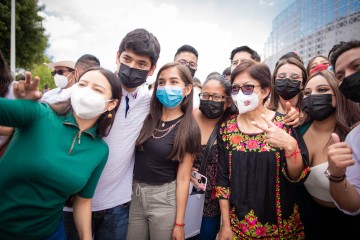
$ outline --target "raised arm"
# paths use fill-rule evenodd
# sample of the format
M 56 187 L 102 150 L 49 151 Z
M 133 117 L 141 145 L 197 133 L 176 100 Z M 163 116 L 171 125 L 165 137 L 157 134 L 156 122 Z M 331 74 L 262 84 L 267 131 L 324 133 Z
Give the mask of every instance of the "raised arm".
M 299 181 L 304 178 L 304 176 L 307 172 L 308 167 L 304 163 L 302 154 L 298 144 L 297 139 L 296 139 L 288 133 L 274 124 L 271 120 L 266 118 L 266 117 L 263 113 L 262 116 L 267 125 L 258 123 L 254 121 L 251 123 L 266 133 L 266 141 L 270 144 L 276 147 L 284 149 L 285 153 L 286 162 L 287 170 L 286 174 L 288 175 L 289 180 L 294 181 Z
M 31 72 L 26 72 L 25 75 L 25 80 L 20 80 L 16 83 L 13 86 L 13 93 L 15 97 L 19 99 L 38 100 L 42 97 L 42 93 L 39 90 L 39 84 L 40 78 L 36 76 L 32 80 L 32 76 Z
M 337 134 L 333 133 L 332 138 L 333 144 L 329 146 L 328 157 L 328 161 L 329 165 L 327 175 L 329 179 L 330 183 L 330 193 L 332 197 L 339 209 L 350 215 L 355 215 L 360 214 L 360 194 L 358 189 L 356 189 L 354 185 L 348 181 L 345 174 L 347 173 L 347 168 L 356 164 L 359 169 L 359 163 L 354 160 L 352 155 L 353 151 L 351 147 L 345 142 L 340 142 L 339 138 Z M 359 176 L 360 176 L 360 172 L 356 171 L 351 172 Z
M 0 126 L 0 136 L 10 136 L 12 134 L 13 130 L 13 129 L 12 127 Z

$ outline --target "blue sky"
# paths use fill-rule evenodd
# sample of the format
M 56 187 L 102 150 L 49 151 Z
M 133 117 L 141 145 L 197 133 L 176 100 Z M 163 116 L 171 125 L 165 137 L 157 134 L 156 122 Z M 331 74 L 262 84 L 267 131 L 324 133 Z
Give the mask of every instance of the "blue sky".
M 295 0 L 262 0 L 258 1 L 228 0 L 138 0 L 131 1 L 117 0 L 82 0 L 70 1 L 40 0 L 40 4 L 45 4 L 46 8 L 42 14 L 45 18 L 44 25 L 49 36 L 50 45 L 47 51 L 48 55 L 52 56 L 54 61 L 67 60 L 75 61 L 83 54 L 88 53 L 93 54 L 99 58 L 103 67 L 113 70 L 116 68 L 115 61 L 116 52 L 122 38 L 130 31 L 136 28 L 145 28 L 154 34 L 159 40 L 161 47 L 161 51 L 157 70 L 165 63 L 172 61 L 177 48 L 185 44 L 190 44 L 198 50 L 199 54 L 198 70 L 195 75 L 203 82 L 209 73 L 215 71 L 222 72 L 230 63 L 229 57 L 232 49 L 242 45 L 248 45 L 262 55 L 265 43 L 271 31 L 272 19 Z M 149 82 L 153 81 L 155 77 L 150 77 Z

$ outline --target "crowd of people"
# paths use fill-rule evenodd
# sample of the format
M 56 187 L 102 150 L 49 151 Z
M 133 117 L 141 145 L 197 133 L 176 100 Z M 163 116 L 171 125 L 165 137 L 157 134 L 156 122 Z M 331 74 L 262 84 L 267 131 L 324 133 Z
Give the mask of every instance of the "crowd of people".
M 121 41 L 116 56 L 117 70 L 113 72 L 102 68 L 97 57 L 86 53 L 76 61 L 60 61 L 47 64 L 57 88 L 39 91 L 39 78 L 26 71 L 24 80 L 15 81 L 1 52 L 0 59 L 0 239 L 73 240 L 81 239 L 116 240 L 166 240 L 293 239 L 354 238 L 360 225 L 360 40 L 335 43 L 328 56 L 316 55 L 306 65 L 296 52 L 285 53 L 278 61 L 273 72 L 261 59 L 258 53 L 247 46 L 236 47 L 230 54 L 230 65 L 222 72 L 211 72 L 203 82 L 195 77 L 200 53 L 190 45 L 181 45 L 170 62 L 160 67 L 151 89 L 144 86 L 148 77 L 154 74 L 160 54 L 160 44 L 155 35 L 144 29 L 139 28 L 129 32 Z M 201 225 L 198 235 L 185 238 L 185 218 L 190 182 L 197 183 L 191 171 L 199 171 L 206 154 L 204 174 L 207 179 Z M 207 146 L 213 132 L 216 132 L 216 140 Z

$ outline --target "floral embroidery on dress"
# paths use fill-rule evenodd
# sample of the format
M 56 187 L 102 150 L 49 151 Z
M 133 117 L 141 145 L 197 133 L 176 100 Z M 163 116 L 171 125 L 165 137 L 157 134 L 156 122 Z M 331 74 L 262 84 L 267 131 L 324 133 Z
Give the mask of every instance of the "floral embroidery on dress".
M 267 223 L 264 224 L 259 221 L 253 210 L 246 214 L 243 220 L 239 220 L 236 215 L 234 206 L 230 211 L 230 218 L 232 230 L 236 235 L 240 239 L 258 238 L 265 239 L 304 239 L 304 227 L 301 222 L 298 207 L 299 206 L 295 205 L 293 210 L 293 214 L 287 220 L 283 220 L 279 222 L 280 226 L 274 225 Z M 296 231 L 291 231 L 296 228 Z
M 228 124 L 223 123 L 219 133 L 222 134 L 222 139 L 226 144 L 226 150 L 232 150 L 246 152 L 259 152 L 276 151 L 277 149 L 267 143 L 265 138 L 266 134 L 265 132 L 260 134 L 252 135 L 247 134 L 240 132 L 237 126 L 237 118 L 233 117 L 226 122 Z M 287 131 L 286 126 L 282 122 L 282 117 L 277 115 L 274 119 L 274 124 L 285 131 Z
M 207 217 L 211 217 L 218 216 L 221 214 L 218 199 L 217 199 L 212 196 L 213 192 L 215 192 L 215 179 L 217 171 L 218 157 L 218 153 L 217 144 L 214 144 L 210 149 L 210 151 L 208 157 L 205 171 L 205 175 L 208 179 L 206 188 L 204 205 L 203 216 Z M 195 168 L 200 169 L 202 160 L 202 155 L 196 157 L 194 165 Z M 200 152 L 204 153 L 207 145 L 201 145 L 202 151 Z
M 215 189 L 217 198 L 230 200 L 230 219 L 232 230 L 236 239 L 305 239 L 304 226 L 300 219 L 300 215 L 296 199 L 285 197 L 286 195 L 293 194 L 292 182 L 298 182 L 306 176 L 309 170 L 306 166 L 299 179 L 295 181 L 289 179 L 286 173 L 286 162 L 284 150 L 267 143 L 266 132 L 250 134 L 241 132 L 237 124 L 237 115 L 234 115 L 221 124 L 219 131 L 223 147 L 226 151 L 227 157 L 226 165 L 222 165 L 223 169 L 230 178 L 221 178 L 218 185 Z M 250 201 L 256 197 L 257 188 L 252 188 L 254 185 L 263 191 L 268 193 L 274 201 L 272 205 L 258 205 L 254 208 Z M 275 125 L 291 135 L 293 129 L 283 124 L 283 119 L 284 115 L 276 113 L 272 121 Z M 242 197 L 239 199 L 234 199 L 230 198 L 231 194 L 235 194 Z M 266 179 L 260 176 L 266 176 L 270 172 L 274 178 Z M 272 165 L 266 172 L 262 172 L 264 168 L 258 167 Z M 248 169 L 258 169 L 260 175 Z M 257 210 L 262 212 L 258 217 L 256 214 Z M 255 158 L 252 157 L 254 153 L 258 153 Z M 236 173 L 237 175 L 232 176 L 232 171 Z M 270 217 L 266 214 L 271 214 L 274 220 Z M 239 207 L 240 212 L 237 212 L 237 207 Z M 243 209 L 248 209 L 244 213 Z M 227 164 L 228 169 L 224 168 Z M 287 204 L 283 203 L 290 200 Z M 274 183 L 269 185 L 268 182 Z M 234 186 L 229 185 L 231 182 Z
M 222 187 L 217 187 L 219 186 L 215 187 L 215 196 L 216 198 L 225 199 L 229 199 L 230 195 L 230 188 Z

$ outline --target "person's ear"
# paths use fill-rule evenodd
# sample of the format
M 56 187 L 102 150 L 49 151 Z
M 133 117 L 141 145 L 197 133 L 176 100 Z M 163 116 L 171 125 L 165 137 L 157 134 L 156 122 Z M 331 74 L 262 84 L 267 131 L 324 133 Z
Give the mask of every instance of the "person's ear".
M 113 101 L 109 102 L 108 106 L 107 111 L 112 111 L 118 104 L 118 99 L 114 99 Z
M 156 64 L 153 66 L 152 66 L 148 74 L 148 76 L 152 76 L 156 68 Z
M 74 75 L 75 79 L 75 83 L 79 81 L 79 79 L 80 75 L 78 70 L 79 69 L 75 68 Z
M 270 87 L 265 87 L 267 88 L 263 88 L 262 91 L 261 89 L 262 99 L 265 99 L 270 93 Z
M 118 67 L 120 64 L 120 55 L 119 51 L 117 51 L 116 56 L 116 61 L 115 62 Z
M 224 106 L 225 110 L 230 107 L 232 106 L 233 101 L 231 97 L 227 97 L 229 98 L 226 98 Z
M 187 96 L 188 96 L 191 92 L 193 88 L 194 87 L 190 84 L 187 85 L 187 87 L 186 85 L 184 89 L 185 93 L 184 91 L 186 97 Z

